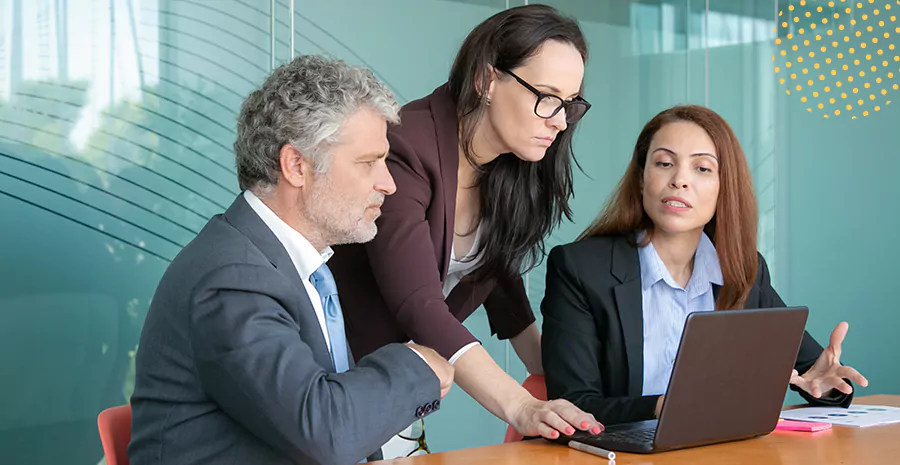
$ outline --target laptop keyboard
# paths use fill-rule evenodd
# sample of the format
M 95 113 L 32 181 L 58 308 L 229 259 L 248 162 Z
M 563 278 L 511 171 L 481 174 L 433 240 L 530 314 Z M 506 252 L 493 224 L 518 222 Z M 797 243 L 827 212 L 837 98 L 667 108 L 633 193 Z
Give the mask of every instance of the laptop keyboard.
M 630 430 L 617 432 L 603 433 L 595 438 L 599 441 L 610 442 L 615 442 L 647 444 L 652 444 L 654 440 L 656 431 L 655 429 L 647 429 L 645 430 Z

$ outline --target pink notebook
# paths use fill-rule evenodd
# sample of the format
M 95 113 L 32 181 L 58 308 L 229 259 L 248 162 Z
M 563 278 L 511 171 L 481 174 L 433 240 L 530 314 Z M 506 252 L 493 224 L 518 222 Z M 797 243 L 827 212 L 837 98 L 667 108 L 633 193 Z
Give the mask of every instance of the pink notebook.
M 779 419 L 775 429 L 777 430 L 790 431 L 795 431 L 814 432 L 826 430 L 833 428 L 831 423 L 788 420 Z

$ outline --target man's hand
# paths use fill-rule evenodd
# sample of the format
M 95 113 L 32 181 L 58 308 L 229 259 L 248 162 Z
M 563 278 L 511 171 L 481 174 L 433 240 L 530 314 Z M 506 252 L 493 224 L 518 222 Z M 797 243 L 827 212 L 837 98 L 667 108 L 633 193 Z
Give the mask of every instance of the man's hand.
M 430 348 L 416 344 L 409 343 L 408 346 L 416 351 L 424 357 L 427 364 L 432 370 L 439 380 L 441 392 L 441 398 L 445 397 L 451 388 L 454 378 L 454 367 L 445 359 L 435 351 Z

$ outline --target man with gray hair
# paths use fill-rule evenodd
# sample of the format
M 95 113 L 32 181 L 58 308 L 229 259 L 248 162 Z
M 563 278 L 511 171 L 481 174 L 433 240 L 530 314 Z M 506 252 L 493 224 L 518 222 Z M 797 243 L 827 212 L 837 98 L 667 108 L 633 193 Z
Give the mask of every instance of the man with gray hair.
M 145 322 L 136 361 L 132 438 L 128 450 L 131 464 L 348 464 L 379 457 L 379 446 L 417 419 L 437 410 L 453 379 L 453 368 L 432 349 L 411 344 L 387 346 L 354 363 L 348 348 L 337 289 L 326 264 L 334 244 L 371 241 L 383 198 L 396 190 L 384 160 L 388 152 L 387 123 L 398 123 L 398 107 L 390 92 L 367 70 L 315 56 L 301 56 L 276 70 L 243 104 L 234 145 L 239 182 L 242 192 L 224 214 L 214 216 L 191 243 L 171 263 L 158 286 Z

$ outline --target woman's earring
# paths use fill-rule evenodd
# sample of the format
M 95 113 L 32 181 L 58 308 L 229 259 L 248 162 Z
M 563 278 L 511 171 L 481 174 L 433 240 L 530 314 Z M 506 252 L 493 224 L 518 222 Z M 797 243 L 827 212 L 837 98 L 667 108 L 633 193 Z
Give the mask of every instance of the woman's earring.
M 489 107 L 491 106 L 491 101 L 488 97 L 485 101 L 485 105 Z

